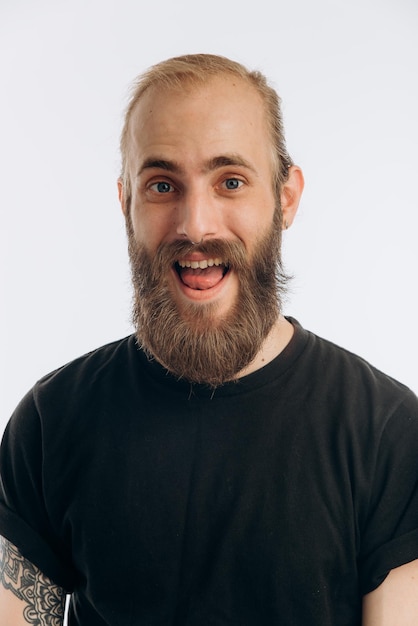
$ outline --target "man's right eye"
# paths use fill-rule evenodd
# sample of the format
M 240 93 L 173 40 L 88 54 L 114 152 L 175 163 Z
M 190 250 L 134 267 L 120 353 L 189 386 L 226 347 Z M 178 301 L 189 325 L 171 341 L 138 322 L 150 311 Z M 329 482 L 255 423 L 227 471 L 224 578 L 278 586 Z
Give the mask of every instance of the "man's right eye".
M 169 183 L 164 181 L 160 181 L 150 185 L 150 189 L 155 192 L 162 194 L 164 194 L 175 191 L 174 190 L 174 186 Z

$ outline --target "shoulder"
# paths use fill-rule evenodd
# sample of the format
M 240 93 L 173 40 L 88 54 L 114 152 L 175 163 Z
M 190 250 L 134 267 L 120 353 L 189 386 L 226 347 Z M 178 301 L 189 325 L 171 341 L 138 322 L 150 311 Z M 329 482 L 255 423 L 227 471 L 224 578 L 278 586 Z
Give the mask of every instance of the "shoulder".
M 138 346 L 134 334 L 100 347 L 81 356 L 47 374 L 37 381 L 19 403 L 9 423 L 9 429 L 16 429 L 35 432 L 39 430 L 39 420 L 43 423 L 51 420 L 56 424 L 58 419 L 60 423 L 64 427 L 65 419 L 72 413 L 78 414 L 78 407 L 82 408 L 88 405 L 91 398 L 102 397 L 106 403 L 106 392 L 117 389 L 119 381 L 124 381 L 127 385 L 129 377 L 135 377 L 135 371 L 146 358 Z
M 93 391 L 99 386 L 105 386 L 111 377 L 125 377 L 127 372 L 138 359 L 139 350 L 134 335 L 132 335 L 100 347 L 81 356 L 42 377 L 34 386 L 32 391 L 35 403 L 41 402 L 46 398 L 52 398 L 56 395 L 63 397 L 83 392 Z
M 321 424 L 324 429 L 337 429 L 339 433 L 347 433 L 350 441 L 371 442 L 377 443 L 387 428 L 389 433 L 395 428 L 399 433 L 405 426 L 415 440 L 418 427 L 418 400 L 415 394 L 406 386 L 378 369 L 360 356 L 332 342 L 304 329 L 300 330 L 305 336 L 304 348 L 293 366 L 286 389 L 297 401 L 302 410 L 310 414 L 316 425 Z
M 108 366 L 113 364 L 126 362 L 130 353 L 138 350 L 134 335 L 126 337 L 99 347 L 82 355 L 47 374 L 40 379 L 35 385 L 41 388 L 48 385 L 53 382 L 60 381 L 67 377 L 72 378 L 81 375 L 86 375 L 90 372 L 94 371 L 99 372 Z
M 418 414 L 418 398 L 407 386 L 380 370 L 364 358 L 337 344 L 308 331 L 309 338 L 305 357 L 311 368 L 316 367 L 316 378 L 322 381 L 337 393 L 346 393 L 353 397 L 361 398 L 362 402 L 370 401 L 381 405 L 385 404 L 386 409 L 405 403 Z

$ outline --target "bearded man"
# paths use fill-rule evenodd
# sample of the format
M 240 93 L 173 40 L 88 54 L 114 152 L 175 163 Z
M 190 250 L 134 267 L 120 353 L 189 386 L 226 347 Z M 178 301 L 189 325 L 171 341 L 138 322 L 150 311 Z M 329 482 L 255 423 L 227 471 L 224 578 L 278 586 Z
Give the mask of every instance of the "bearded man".
M 135 334 L 90 353 L 40 380 L 19 405 L 6 430 L 1 451 L 0 530 L 2 538 L 0 620 L 9 625 L 62 624 L 65 595 L 70 593 L 69 626 L 215 625 L 404 626 L 418 623 L 418 401 L 412 392 L 352 354 L 304 330 L 296 320 L 283 316 L 282 303 L 287 281 L 281 261 L 281 232 L 292 225 L 303 188 L 303 176 L 286 151 L 278 96 L 263 76 L 227 59 L 211 55 L 189 55 L 162 62 L 140 77 L 134 88 L 121 138 L 122 172 L 117 187 L 127 230 L 133 282 Z

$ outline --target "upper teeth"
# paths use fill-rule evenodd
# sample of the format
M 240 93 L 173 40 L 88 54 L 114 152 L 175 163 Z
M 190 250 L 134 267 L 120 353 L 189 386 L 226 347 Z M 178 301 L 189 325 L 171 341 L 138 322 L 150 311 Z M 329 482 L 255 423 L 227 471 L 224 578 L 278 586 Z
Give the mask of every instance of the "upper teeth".
M 220 258 L 216 258 L 214 259 L 207 259 L 199 261 L 187 261 L 189 260 L 184 261 L 182 260 L 178 261 L 179 266 L 183 268 L 188 267 L 195 269 L 206 269 L 207 267 L 218 266 L 224 264 Z

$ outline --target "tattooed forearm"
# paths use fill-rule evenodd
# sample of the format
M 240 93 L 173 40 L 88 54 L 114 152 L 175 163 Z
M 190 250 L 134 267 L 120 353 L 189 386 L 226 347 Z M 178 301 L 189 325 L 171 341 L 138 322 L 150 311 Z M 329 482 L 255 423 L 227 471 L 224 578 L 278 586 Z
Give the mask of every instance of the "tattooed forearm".
M 62 626 L 63 622 L 65 603 L 65 594 L 62 588 L 52 583 L 49 578 L 42 574 L 37 567 L 24 558 L 16 547 L 4 538 L 0 536 L 0 581 L 5 588 L 10 590 L 14 595 L 26 604 L 23 613 L 25 621 L 33 626 Z

